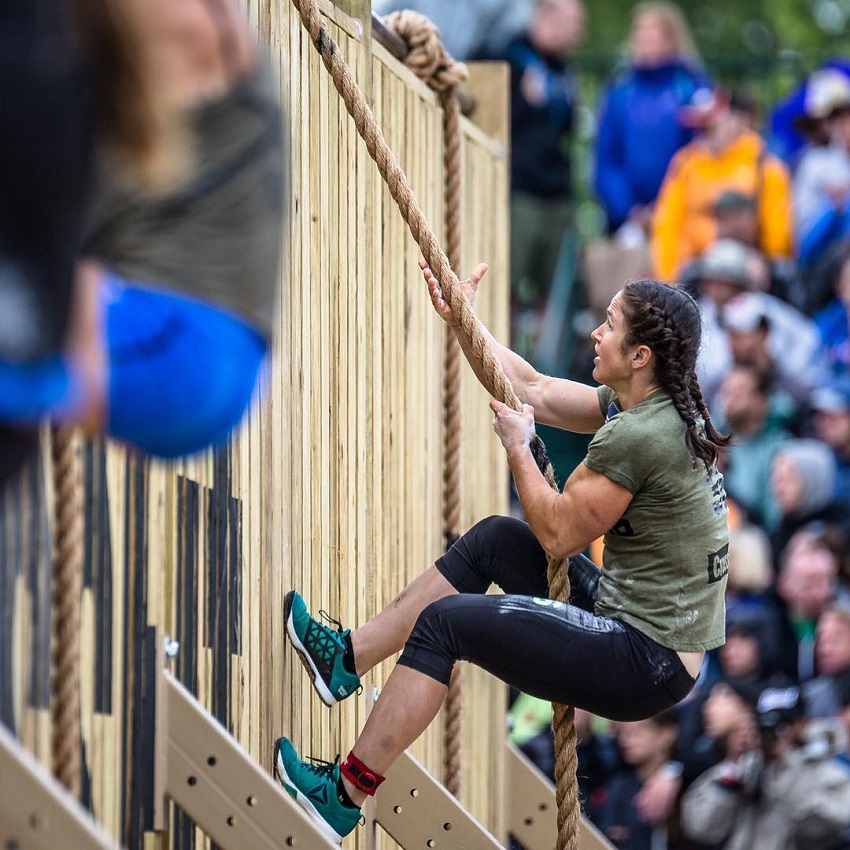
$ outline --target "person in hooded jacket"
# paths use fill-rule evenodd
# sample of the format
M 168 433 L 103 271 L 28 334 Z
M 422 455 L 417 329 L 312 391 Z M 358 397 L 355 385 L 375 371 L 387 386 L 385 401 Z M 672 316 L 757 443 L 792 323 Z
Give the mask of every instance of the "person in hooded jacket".
M 770 477 L 770 488 L 781 518 L 770 536 L 775 559 L 779 558 L 788 543 L 797 531 L 814 523 L 836 527 L 843 533 L 846 539 L 850 539 L 850 511 L 845 504 L 834 499 L 837 465 L 836 460 L 830 447 L 817 439 L 790 439 L 779 447 L 772 461 Z
M 602 100 L 595 154 L 594 189 L 605 210 L 609 233 L 629 222 L 646 230 L 649 224 L 652 208 L 670 161 L 677 150 L 692 140 L 694 132 L 680 124 L 677 111 L 689 102 L 697 90 L 710 84 L 702 68 L 682 11 L 670 3 L 649 1 L 637 5 L 633 11 L 627 61 L 611 82 Z

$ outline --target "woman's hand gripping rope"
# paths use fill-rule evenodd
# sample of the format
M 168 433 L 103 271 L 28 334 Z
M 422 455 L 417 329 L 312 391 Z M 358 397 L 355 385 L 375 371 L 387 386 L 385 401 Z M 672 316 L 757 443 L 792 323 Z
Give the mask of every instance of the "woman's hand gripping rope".
M 529 447 L 536 436 L 533 406 L 523 404 L 521 412 L 516 411 L 496 399 L 491 399 L 489 407 L 494 411 L 493 428 L 501 441 L 506 453 L 510 455 L 512 451 L 525 449 Z
M 418 262 L 428 288 L 432 304 L 437 314 L 453 328 L 459 328 L 459 324 L 455 319 L 449 306 L 444 298 L 441 285 L 427 262 L 423 259 Z M 467 279 L 460 281 L 461 290 L 471 306 L 474 306 L 479 285 L 489 268 L 486 263 L 482 263 L 475 267 Z M 533 410 L 529 407 L 532 422 L 531 433 L 527 441 L 539 469 L 545 474 L 545 470 L 549 467 L 549 462 L 544 444 L 534 430 L 533 425 Z M 515 415 L 520 416 L 520 412 L 512 411 Z M 526 404 L 521 415 L 525 414 Z M 513 410 L 507 406 L 503 405 L 506 409 Z
M 426 282 L 434 309 L 443 320 L 453 327 L 457 327 L 459 323 L 454 319 L 451 309 L 443 297 L 442 286 L 425 260 L 420 260 L 419 264 Z M 475 268 L 467 279 L 460 281 L 461 290 L 470 304 L 474 305 L 479 284 L 488 270 L 488 264 L 482 263 Z

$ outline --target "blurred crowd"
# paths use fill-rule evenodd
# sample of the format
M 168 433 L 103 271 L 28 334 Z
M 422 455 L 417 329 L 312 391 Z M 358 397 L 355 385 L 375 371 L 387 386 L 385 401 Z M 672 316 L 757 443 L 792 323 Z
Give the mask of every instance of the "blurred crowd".
M 621 61 L 595 107 L 592 190 L 605 215 L 605 232 L 583 247 L 579 276 L 589 308 L 599 310 L 627 277 L 651 276 L 687 287 L 702 308 L 704 334 L 698 374 L 715 424 L 735 438 L 723 466 L 730 507 L 726 645 L 708 655 L 693 693 L 670 713 L 639 723 L 611 724 L 578 711 L 580 785 L 585 811 L 617 848 L 850 848 L 850 312 L 850 62 L 839 57 L 816 69 L 778 104 L 760 104 L 751 92 L 716 83 L 700 59 L 684 17 L 675 4 L 649 1 L 634 6 Z M 556 278 L 558 259 L 575 226 L 573 143 L 580 90 L 571 57 L 585 36 L 586 16 L 594 11 L 580 0 L 538 0 L 518 22 L 515 4 L 481 0 L 465 4 L 477 41 L 461 46 L 460 58 L 500 58 L 510 63 L 512 86 L 511 267 L 514 347 L 534 359 L 536 335 Z M 546 773 L 554 770 L 548 708 L 524 694 L 515 694 L 510 711 L 513 739 Z M 434 1 L 418 5 L 439 23 L 453 5 Z

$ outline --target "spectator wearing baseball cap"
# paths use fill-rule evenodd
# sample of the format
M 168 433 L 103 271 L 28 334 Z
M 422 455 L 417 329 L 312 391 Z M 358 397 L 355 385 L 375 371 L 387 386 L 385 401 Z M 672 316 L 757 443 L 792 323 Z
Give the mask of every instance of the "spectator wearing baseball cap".
M 778 312 L 768 297 L 756 292 L 744 292 L 725 305 L 720 320 L 727 337 L 732 360 L 751 364 L 768 376 L 772 386 L 772 415 L 785 426 L 793 429 L 795 422 L 808 413 L 810 396 L 814 383 L 822 374 L 822 368 L 802 369 L 800 361 L 781 349 L 783 344 L 790 347 L 798 343 L 797 333 L 808 334 L 811 357 L 817 365 L 820 351 L 815 342 L 812 323 L 804 315 L 792 313 L 782 301 Z M 778 328 L 773 323 L 777 321 L 781 322 Z
M 793 169 L 808 145 L 825 145 L 828 141 L 825 129 L 811 124 L 806 113 L 811 78 L 818 74 L 810 74 L 774 106 L 767 119 L 768 133 L 771 149 L 785 161 Z M 834 56 L 822 64 L 817 70 L 831 69 L 844 74 L 850 78 L 850 60 L 841 56 Z
M 814 429 L 818 438 L 832 449 L 836 462 L 836 473 L 835 498 L 850 506 L 850 375 L 835 378 L 815 389 L 811 397 Z
M 798 405 L 806 400 L 811 389 L 824 378 L 825 370 L 819 335 L 813 321 L 791 305 L 761 289 L 768 286 L 763 261 L 756 251 L 734 240 L 724 239 L 712 244 L 694 266 L 703 323 L 703 342 L 697 366 L 698 376 L 705 395 L 710 401 L 736 356 L 730 344 L 728 329 L 730 323 L 736 330 L 753 330 L 753 319 L 764 319 L 759 368 L 768 369 Z
M 700 776 L 682 798 L 682 825 L 686 835 L 705 843 L 722 845 L 725 850 L 786 850 L 797 847 L 828 847 L 850 824 L 850 772 L 835 759 L 842 749 L 842 741 L 833 725 L 829 728 L 810 723 L 803 713 L 800 689 L 793 681 L 771 682 L 759 695 L 756 706 L 760 742 L 758 747 L 733 760 L 726 759 Z

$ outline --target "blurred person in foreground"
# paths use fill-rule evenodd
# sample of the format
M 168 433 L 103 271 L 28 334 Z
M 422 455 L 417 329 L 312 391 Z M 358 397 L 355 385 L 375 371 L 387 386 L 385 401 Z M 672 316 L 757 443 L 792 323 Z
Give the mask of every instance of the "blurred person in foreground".
M 166 458 L 191 454 L 223 442 L 248 408 L 267 352 L 276 310 L 283 213 L 282 123 L 274 75 L 262 58 L 243 11 L 231 0 L 185 0 L 178 4 L 165 0 L 93 1 L 80 6 L 96 82 L 103 137 L 93 209 L 78 268 L 74 306 L 65 360 L 55 364 L 55 373 L 68 372 L 68 393 L 42 408 L 41 383 L 20 374 L 5 374 L 0 385 L 0 417 L 16 421 L 44 414 L 81 424 L 90 432 L 104 432 L 149 453 Z
M 839 838 L 850 823 L 850 773 L 836 758 L 843 748 L 843 741 L 835 726 L 825 727 L 810 723 L 803 713 L 800 690 L 791 680 L 772 683 L 760 693 L 756 707 L 760 746 L 735 758 L 728 756 L 722 762 L 699 777 L 684 795 L 682 802 L 682 823 L 686 834 L 699 841 L 721 844 L 724 850 L 796 850 L 800 847 L 826 847 L 829 842 Z
M 678 110 L 690 101 L 695 91 L 709 84 L 684 16 L 678 7 L 663 0 L 650 0 L 633 7 L 626 60 L 615 74 L 602 99 L 595 152 L 594 189 L 606 213 L 608 232 L 614 233 L 626 226 L 644 241 L 650 224 L 653 206 L 671 158 L 684 145 L 693 140 L 693 131 L 680 124 Z
M 675 280 L 687 264 L 702 254 L 717 237 L 717 225 L 711 212 L 719 196 L 726 190 L 740 191 L 753 198 L 757 208 L 759 225 L 758 248 L 770 259 L 793 256 L 790 176 L 784 163 L 767 151 L 766 143 L 753 128 L 755 109 L 753 102 L 741 94 L 733 94 L 717 89 L 698 89 L 687 107 L 681 109 L 681 121 L 699 131 L 697 138 L 679 151 L 670 163 L 656 203 L 652 224 L 652 254 L 656 274 L 663 280 Z

